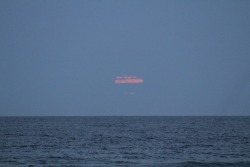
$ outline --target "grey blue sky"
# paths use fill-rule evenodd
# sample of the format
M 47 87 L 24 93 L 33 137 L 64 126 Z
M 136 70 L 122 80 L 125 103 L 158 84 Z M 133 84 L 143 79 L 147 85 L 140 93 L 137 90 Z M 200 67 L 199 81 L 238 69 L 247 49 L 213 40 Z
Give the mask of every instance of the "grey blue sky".
M 150 0 L 71 0 L 0 0 L 0 116 L 59 116 L 78 115 L 82 116 L 111 115 L 209 115 L 250 115 L 250 0 Z M 125 76 L 132 75 L 143 79 L 144 83 L 134 84 L 114 84 L 115 76 Z

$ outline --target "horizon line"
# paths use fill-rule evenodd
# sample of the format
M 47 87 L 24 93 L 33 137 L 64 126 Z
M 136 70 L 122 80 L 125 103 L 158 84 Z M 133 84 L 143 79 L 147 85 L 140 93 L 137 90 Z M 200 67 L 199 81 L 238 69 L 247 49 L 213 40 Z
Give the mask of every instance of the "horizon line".
M 250 117 L 250 115 L 3 115 L 1 116 L 0 114 L 0 117 Z

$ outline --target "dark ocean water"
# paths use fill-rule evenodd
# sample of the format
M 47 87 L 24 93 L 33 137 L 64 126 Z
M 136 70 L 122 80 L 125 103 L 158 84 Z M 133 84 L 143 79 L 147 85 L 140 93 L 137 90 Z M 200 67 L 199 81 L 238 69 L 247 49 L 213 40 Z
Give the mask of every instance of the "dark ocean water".
M 230 167 L 250 167 L 250 117 L 0 117 L 0 167 L 11 166 L 86 166 L 92 167 L 99 166 L 126 166 L 145 167 L 149 166 L 156 167 L 217 167 L 221 166 Z

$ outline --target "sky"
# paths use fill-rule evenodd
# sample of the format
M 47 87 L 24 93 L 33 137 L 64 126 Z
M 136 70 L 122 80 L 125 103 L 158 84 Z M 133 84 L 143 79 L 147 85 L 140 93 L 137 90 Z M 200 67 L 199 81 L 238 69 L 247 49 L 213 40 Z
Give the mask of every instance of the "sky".
M 189 0 L 125 0 L 52 0 L 0 0 L 0 116 L 191 116 L 196 115 L 205 116 L 219 115 L 223 116 L 238 115 L 250 115 L 250 1 L 246 0 Z

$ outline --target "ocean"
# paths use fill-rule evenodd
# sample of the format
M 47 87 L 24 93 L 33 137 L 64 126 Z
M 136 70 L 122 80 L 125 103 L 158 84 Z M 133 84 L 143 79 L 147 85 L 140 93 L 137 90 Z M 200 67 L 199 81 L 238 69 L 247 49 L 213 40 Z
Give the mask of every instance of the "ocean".
M 14 166 L 23 167 L 87 167 L 146 167 L 250 167 L 250 117 L 0 117 L 0 167 L 10 167 Z

